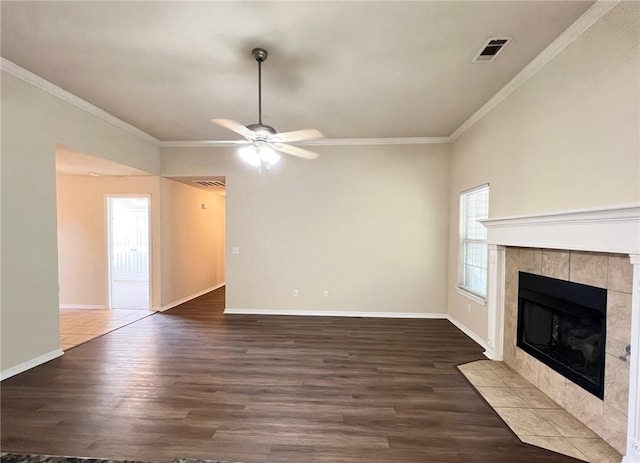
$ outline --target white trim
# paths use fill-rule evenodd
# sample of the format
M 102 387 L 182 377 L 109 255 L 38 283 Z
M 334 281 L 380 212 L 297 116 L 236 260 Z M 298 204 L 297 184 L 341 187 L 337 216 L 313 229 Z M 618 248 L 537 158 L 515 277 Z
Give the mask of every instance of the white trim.
M 198 292 L 185 297 L 181 299 L 168 304 L 161 307 L 154 307 L 153 310 L 163 312 L 186 302 L 193 299 L 225 286 L 226 282 L 223 282 Z
M 621 1 L 598 0 L 524 68 L 510 81 L 479 109 L 465 121 L 449 136 L 450 140 L 454 141 L 479 121 L 547 64 L 556 56 L 579 37 Z
M 491 243 L 488 247 L 488 301 L 489 305 L 488 310 L 488 334 L 487 343 L 488 347 L 484 354 L 489 358 L 493 360 L 503 360 L 504 332 L 505 290 L 505 278 L 506 248 Z
M 472 300 L 477 303 L 483 305 L 483 306 L 487 304 L 487 299 L 480 296 L 468 290 L 463 287 L 458 285 L 456 288 L 457 293 Z
M 630 343 L 631 347 L 630 366 L 629 399 L 628 405 L 627 440 L 626 454 L 623 461 L 629 463 L 640 463 L 640 353 L 640 255 L 636 254 L 631 254 L 630 259 L 633 269 L 632 305 L 631 320 L 631 338 Z
M 587 223 L 605 221 L 632 221 L 637 220 L 640 207 L 640 203 L 632 203 L 601 207 L 597 207 L 565 210 L 542 213 L 492 218 L 482 220 L 482 224 L 488 225 L 494 228 L 501 226 L 509 226 L 513 224 L 524 225 L 537 225 L 541 223 L 547 223 L 558 224 L 576 222 Z
M 25 371 L 35 367 L 59 357 L 65 353 L 59 348 L 54 350 L 30 360 L 17 365 L 13 367 L 7 369 L 0 372 L 0 381 L 2 381 Z
M 448 314 L 442 313 L 397 312 L 378 312 L 356 311 L 339 311 L 333 310 L 329 311 L 317 310 L 277 309 L 258 309 L 236 308 L 225 308 L 224 314 L 261 315 L 277 315 L 302 316 L 348 317 L 379 318 L 399 318 L 422 319 L 446 319 Z
M 352 138 L 334 139 L 324 138 L 293 143 L 296 145 L 305 146 L 361 146 L 384 145 L 411 145 L 434 144 L 446 144 L 451 141 L 449 137 L 399 137 L 395 138 Z M 176 141 L 163 141 L 159 142 L 159 146 L 165 148 L 172 148 L 179 147 L 183 148 L 198 147 L 220 147 L 235 146 L 244 144 L 245 140 L 229 141 L 207 140 L 190 140 L 182 141 L 178 140 Z
M 640 254 L 640 204 L 622 205 L 556 212 L 513 217 L 493 218 L 480 221 L 488 230 L 488 243 L 509 246 L 561 249 L 632 254 Z
M 379 145 L 410 145 L 433 144 L 445 144 L 451 141 L 447 135 L 443 137 L 406 137 L 384 138 L 353 138 L 331 139 L 319 139 L 300 142 L 299 145 L 310 146 L 356 146 Z
M 460 192 L 460 196 L 467 195 L 481 190 L 488 189 L 490 186 L 489 182 L 482 184 Z
M 236 140 L 232 141 L 220 140 L 176 140 L 174 141 L 160 141 L 159 146 L 163 148 L 172 148 L 176 147 L 181 148 L 212 147 L 217 147 L 240 146 L 246 144 L 244 140 Z
M 92 310 L 103 309 L 107 309 L 107 305 L 103 305 L 81 304 L 59 304 L 59 308 L 62 309 L 87 309 Z
M 467 245 L 472 244 L 476 244 L 486 248 L 487 244 L 486 234 L 484 238 L 471 238 L 469 235 L 469 228 L 474 223 L 481 222 L 482 218 L 488 216 L 490 200 L 490 187 L 488 183 L 467 190 L 460 193 L 459 198 L 459 233 L 458 256 L 458 287 L 461 291 L 465 291 L 476 296 L 476 297 L 486 299 L 487 295 L 487 283 L 488 270 L 486 261 L 484 269 L 472 264 L 468 258 L 467 251 Z M 470 286 L 466 285 L 467 267 L 476 267 L 483 271 L 485 282 L 484 288 L 480 287 L 473 288 Z M 469 205 L 472 198 L 475 198 L 475 202 L 483 208 L 478 207 L 470 212 Z M 486 202 L 480 200 L 486 198 Z M 484 289 L 484 294 L 480 293 Z
M 451 315 L 447 315 L 447 319 L 455 326 L 465 334 L 479 345 L 486 350 L 488 350 L 488 346 L 486 341 L 458 320 Z
M 125 131 L 143 140 L 158 146 L 159 140 L 145 132 L 103 110 L 81 98 L 69 92 L 33 73 L 2 57 L 0 63 L 0 69 L 58 98 L 79 108 L 84 111 Z

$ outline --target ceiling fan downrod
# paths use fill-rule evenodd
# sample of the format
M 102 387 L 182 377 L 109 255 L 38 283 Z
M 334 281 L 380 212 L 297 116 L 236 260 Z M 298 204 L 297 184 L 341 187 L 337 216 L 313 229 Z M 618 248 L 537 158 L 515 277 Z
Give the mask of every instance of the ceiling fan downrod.
M 232 141 L 231 143 L 247 144 L 247 146 L 240 148 L 240 156 L 251 165 L 260 166 L 264 162 L 268 166 L 274 165 L 280 158 L 276 151 L 305 159 L 317 159 L 318 154 L 299 147 L 287 144 L 291 142 L 299 142 L 323 137 L 322 133 L 314 129 L 305 129 L 279 133 L 272 127 L 262 123 L 262 90 L 261 63 L 267 59 L 268 53 L 264 48 L 253 48 L 252 57 L 258 62 L 258 123 L 245 126 L 235 120 L 218 118 L 211 120 L 216 124 L 243 136 L 246 141 Z
M 261 66 L 262 62 L 266 60 L 268 56 L 268 52 L 262 48 L 254 48 L 252 51 L 252 55 L 258 63 L 258 112 L 259 120 L 257 125 L 262 126 L 262 115 L 261 104 L 262 100 L 261 95 Z

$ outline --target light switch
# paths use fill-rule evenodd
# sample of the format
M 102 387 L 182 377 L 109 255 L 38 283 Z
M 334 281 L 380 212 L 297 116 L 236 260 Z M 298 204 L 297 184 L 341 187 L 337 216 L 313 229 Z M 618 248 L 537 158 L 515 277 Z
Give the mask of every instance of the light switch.
M 240 254 L 240 248 L 237 246 L 233 246 L 232 249 L 232 254 L 236 255 L 239 254 Z

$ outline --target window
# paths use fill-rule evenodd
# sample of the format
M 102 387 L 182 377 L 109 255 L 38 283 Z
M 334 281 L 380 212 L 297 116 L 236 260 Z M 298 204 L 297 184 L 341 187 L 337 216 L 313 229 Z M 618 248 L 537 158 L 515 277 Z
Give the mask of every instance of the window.
M 460 245 L 459 286 L 462 290 L 484 299 L 486 298 L 487 284 L 487 229 L 477 221 L 488 218 L 489 196 L 489 185 L 484 185 L 464 192 L 460 196 Z

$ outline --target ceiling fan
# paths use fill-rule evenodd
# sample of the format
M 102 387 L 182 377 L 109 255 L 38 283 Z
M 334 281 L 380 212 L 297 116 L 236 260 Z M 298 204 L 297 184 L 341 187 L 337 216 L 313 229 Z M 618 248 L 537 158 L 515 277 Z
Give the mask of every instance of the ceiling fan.
M 246 140 L 235 142 L 248 145 L 239 149 L 239 153 L 242 159 L 254 166 L 258 167 L 265 163 L 268 169 L 281 159 L 276 151 L 311 160 L 317 158 L 318 154 L 296 146 L 292 146 L 286 143 L 322 138 L 324 134 L 314 129 L 305 129 L 288 132 L 279 133 L 272 127 L 262 123 L 262 116 L 261 65 L 267 58 L 268 54 L 266 50 L 261 48 L 254 48 L 251 54 L 258 64 L 258 123 L 245 126 L 235 120 L 217 118 L 211 120 L 216 124 L 243 136 Z

